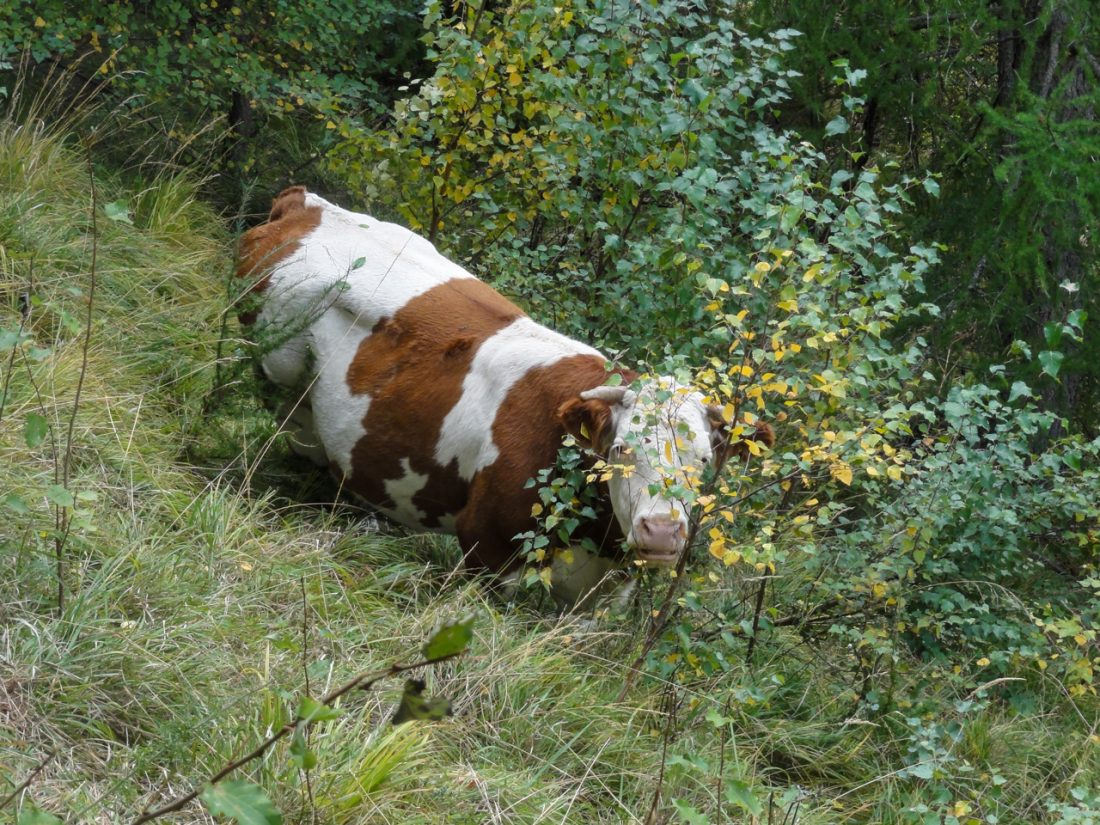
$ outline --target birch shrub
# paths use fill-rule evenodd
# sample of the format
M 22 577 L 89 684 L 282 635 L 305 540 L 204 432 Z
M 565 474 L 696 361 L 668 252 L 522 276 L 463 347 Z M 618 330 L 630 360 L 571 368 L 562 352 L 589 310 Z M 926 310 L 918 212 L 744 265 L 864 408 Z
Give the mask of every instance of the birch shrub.
M 988 672 L 1053 672 L 1079 692 L 1094 691 L 1097 491 L 1097 444 L 1057 443 L 1036 456 L 1029 444 L 1052 420 L 1034 405 L 1029 387 L 1000 385 L 996 370 L 985 383 L 935 384 L 919 339 L 891 336 L 901 318 L 918 314 L 935 324 L 936 307 L 921 303 L 923 276 L 938 262 L 938 249 L 901 238 L 895 222 L 914 186 L 936 194 L 935 179 L 912 180 L 889 168 L 863 167 L 844 137 L 862 106 L 852 91 L 863 73 L 838 62 L 836 82 L 849 90 L 828 126 L 826 152 L 771 124 L 791 78 L 782 57 L 798 43 L 792 30 L 751 37 L 731 24 L 732 3 L 537 1 L 499 7 L 469 2 L 452 18 L 438 2 L 429 6 L 424 37 L 435 73 L 411 81 L 388 129 L 372 132 L 345 121 L 329 168 L 382 202 L 550 325 L 636 364 L 695 383 L 735 422 L 764 418 L 778 427 L 776 448 L 719 474 L 667 480 L 670 491 L 699 505 L 691 555 L 673 582 L 657 582 L 647 660 L 651 671 L 682 681 L 724 672 L 780 627 L 794 627 L 807 642 L 830 636 L 843 641 L 853 705 L 873 714 L 888 706 L 895 664 L 911 652 L 943 658 L 975 683 Z

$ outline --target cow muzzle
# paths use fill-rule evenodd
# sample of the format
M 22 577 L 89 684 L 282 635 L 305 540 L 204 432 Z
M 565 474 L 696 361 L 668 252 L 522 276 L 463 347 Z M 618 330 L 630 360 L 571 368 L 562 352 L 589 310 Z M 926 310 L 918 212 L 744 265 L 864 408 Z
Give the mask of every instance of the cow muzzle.
M 685 521 L 672 514 L 640 517 L 635 521 L 633 532 L 635 553 L 638 558 L 652 565 L 669 566 L 675 564 L 686 546 L 687 538 L 687 527 Z

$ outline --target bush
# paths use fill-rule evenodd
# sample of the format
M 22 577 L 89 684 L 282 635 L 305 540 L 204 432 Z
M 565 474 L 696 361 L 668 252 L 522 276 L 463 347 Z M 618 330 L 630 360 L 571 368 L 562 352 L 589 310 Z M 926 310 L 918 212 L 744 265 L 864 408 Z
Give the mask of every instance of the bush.
M 659 2 L 633 6 L 598 1 L 467 5 L 452 19 L 438 3 L 429 7 L 426 38 L 435 69 L 396 108 L 393 128 L 379 133 L 341 124 L 342 143 L 328 156 L 331 169 L 441 243 L 551 326 L 692 381 L 734 416 L 763 416 L 780 424 L 779 447 L 754 471 L 674 487 L 703 506 L 695 557 L 663 612 L 648 660 L 653 671 L 683 680 L 719 671 L 771 626 L 796 626 L 808 641 L 828 631 L 851 645 L 855 698 L 866 696 L 907 649 L 973 664 L 976 681 L 990 663 L 1005 673 L 1023 662 L 1054 667 L 1077 690 L 1091 690 L 1098 477 L 1089 467 L 1098 446 L 1064 441 L 1034 455 L 1030 444 L 1053 420 L 1036 408 L 1026 387 L 957 386 L 941 396 L 924 364 L 924 341 L 892 338 L 899 321 L 918 313 L 935 319 L 936 307 L 918 304 L 924 274 L 939 261 L 935 246 L 905 243 L 895 224 L 915 186 L 934 196 L 938 184 L 855 162 L 834 172 L 821 151 L 772 126 L 772 111 L 788 94 L 783 54 L 796 46 L 796 32 L 753 38 L 732 27 L 732 5 Z M 826 130 L 836 157 L 862 103 L 849 92 Z M 836 82 L 851 91 L 863 75 L 840 62 Z

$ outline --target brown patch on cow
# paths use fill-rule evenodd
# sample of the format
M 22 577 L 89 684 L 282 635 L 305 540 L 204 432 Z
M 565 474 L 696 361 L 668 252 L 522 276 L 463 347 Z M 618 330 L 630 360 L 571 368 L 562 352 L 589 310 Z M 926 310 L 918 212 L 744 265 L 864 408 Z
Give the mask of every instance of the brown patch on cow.
M 248 305 L 248 298 L 263 292 L 270 282 L 270 272 L 279 263 L 299 248 L 301 240 L 320 224 L 322 209 L 318 206 L 308 207 L 305 203 L 306 188 L 301 186 L 293 186 L 282 191 L 274 200 L 267 222 L 248 231 L 240 238 L 236 276 L 250 282 L 238 302 L 243 305 L 238 317 L 242 324 L 249 325 L 255 322 L 257 311 Z
M 538 501 L 537 487 L 525 488 L 526 481 L 537 476 L 538 471 L 554 464 L 566 430 L 559 412 L 585 391 L 604 384 L 608 377 L 604 359 L 593 355 L 576 355 L 530 371 L 510 391 L 503 402 L 492 425 L 493 441 L 501 452 L 498 460 L 478 473 L 469 495 L 470 503 L 459 516 L 457 530 L 462 547 L 467 554 L 467 566 L 502 572 L 519 564 L 518 546 L 512 537 L 535 527 L 530 508 Z M 575 539 L 590 538 L 605 551 L 612 551 L 621 536 L 609 506 L 606 512 L 573 535 Z M 627 385 L 638 376 L 631 371 L 619 371 Z
M 612 420 L 610 404 L 602 400 L 573 397 L 558 407 L 557 416 L 568 433 L 572 435 L 583 447 L 592 449 L 601 454 L 605 452 L 609 446 L 609 426 Z
M 444 354 L 447 358 L 460 355 L 470 350 L 476 342 L 474 338 L 470 337 L 456 339 L 449 344 Z
M 372 334 L 389 336 L 392 339 L 398 339 L 402 336 L 403 329 L 400 323 L 391 318 L 382 318 L 377 322 L 372 330 Z
M 465 506 L 469 484 L 458 475 L 457 460 L 442 468 L 433 457 L 445 417 L 461 398 L 463 382 L 480 345 L 525 313 L 486 284 L 474 279 L 452 279 L 410 300 L 394 317 L 379 321 L 369 337 L 362 341 L 349 367 L 346 380 L 353 394 L 368 394 L 372 400 L 363 423 L 366 433 L 353 448 L 348 487 L 366 500 L 386 509 L 396 504 L 385 491 L 385 482 L 400 479 L 406 474 L 401 460 L 408 459 L 411 471 L 428 477 L 425 487 L 413 497 L 412 504 L 424 514 L 424 527 L 440 528 L 442 517 L 455 514 Z

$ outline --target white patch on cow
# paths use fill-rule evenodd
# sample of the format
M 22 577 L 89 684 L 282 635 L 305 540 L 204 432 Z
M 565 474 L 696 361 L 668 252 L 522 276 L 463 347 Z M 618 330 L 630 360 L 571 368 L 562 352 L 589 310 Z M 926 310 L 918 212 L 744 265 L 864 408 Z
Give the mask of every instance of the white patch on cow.
M 259 344 L 272 347 L 261 362 L 267 377 L 280 386 L 309 390 L 315 429 L 328 457 L 350 475 L 352 449 L 364 434 L 362 424 L 371 400 L 366 394 L 353 395 L 347 385 L 347 371 L 361 343 L 381 319 L 391 317 L 414 298 L 445 282 L 474 276 L 441 255 L 430 242 L 403 227 L 340 208 L 311 193 L 306 195 L 306 206 L 322 208 L 320 225 L 300 240 L 296 249 L 272 269 L 257 327 Z
M 310 390 L 310 396 L 315 428 L 328 458 L 339 466 L 345 475 L 351 476 L 352 468 L 352 450 L 366 432 L 363 425 L 371 400 L 368 394 L 353 394 L 347 382 L 348 369 L 361 343 L 370 333 L 369 329 L 364 329 L 345 313 L 332 307 L 313 324 L 310 336 L 316 362 L 314 380 Z
M 322 207 L 322 221 L 294 253 L 295 268 L 309 275 L 311 291 L 334 289 L 335 304 L 351 314 L 360 324 L 372 329 L 381 318 L 392 317 L 412 299 L 447 281 L 475 277 L 460 266 L 441 255 L 429 241 L 399 225 L 380 221 L 364 214 L 347 211 L 310 193 L 306 198 L 306 205 Z
M 426 520 L 426 514 L 414 506 L 413 497 L 423 489 L 428 480 L 428 476 L 414 472 L 409 458 L 403 458 L 400 463 L 404 473 L 401 478 L 386 480 L 384 485 L 386 493 L 394 503 L 395 520 L 407 524 L 421 525 Z
M 583 610 L 592 609 L 604 596 L 612 594 L 611 601 L 618 605 L 626 600 L 619 598 L 618 589 L 630 585 L 625 598 L 633 591 L 633 581 L 623 567 L 620 561 L 596 555 L 578 547 L 554 553 L 551 565 L 551 595 L 560 606 Z
M 464 380 L 460 399 L 445 417 L 435 452 L 436 461 L 444 467 L 457 458 L 459 476 L 469 481 L 477 471 L 495 462 L 499 455 L 499 450 L 492 440 L 492 426 L 500 406 L 513 386 L 530 370 L 551 365 L 562 359 L 581 354 L 602 357 L 599 352 L 540 325 L 523 316 L 481 343 Z

